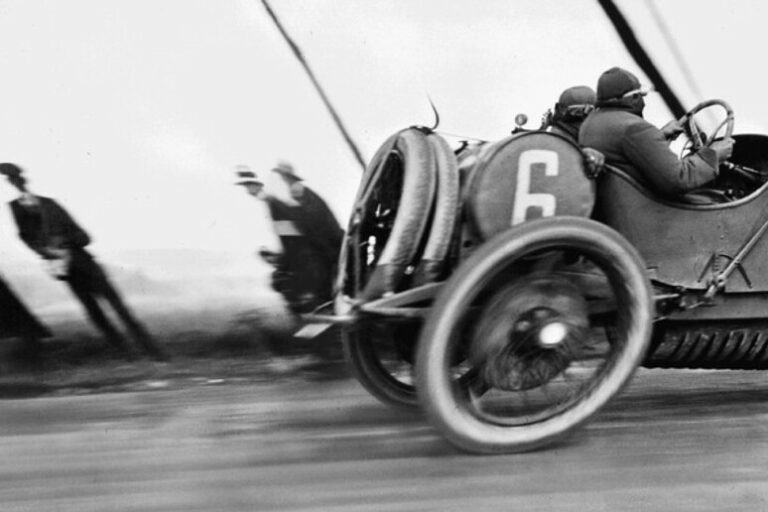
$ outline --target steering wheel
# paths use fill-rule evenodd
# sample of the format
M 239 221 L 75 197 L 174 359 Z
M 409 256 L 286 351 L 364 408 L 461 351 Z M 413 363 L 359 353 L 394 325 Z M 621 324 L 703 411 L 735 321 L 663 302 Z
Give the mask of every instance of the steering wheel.
M 685 132 L 692 144 L 691 150 L 696 151 L 702 147 L 710 145 L 715 139 L 716 135 L 725 127 L 724 137 L 728 138 L 732 135 L 734 126 L 734 115 L 733 110 L 727 102 L 717 99 L 711 99 L 698 104 L 681 117 L 678 121 L 682 125 Z M 703 110 L 713 106 L 719 106 L 726 110 L 726 117 L 711 134 L 702 136 L 702 131 L 695 121 L 694 115 Z
M 689 151 L 694 152 L 702 147 L 711 145 L 720 131 L 725 127 L 724 138 L 732 137 L 734 123 L 734 115 L 733 110 L 727 102 L 717 99 L 713 99 L 699 103 L 678 120 L 682 125 L 685 132 L 690 141 Z M 726 117 L 709 135 L 703 134 L 701 129 L 694 120 L 694 114 L 712 106 L 720 106 L 726 111 Z M 727 161 L 721 163 L 728 170 L 746 180 L 746 184 L 760 185 L 766 181 L 766 176 L 759 170 Z M 749 190 L 754 188 L 748 185 Z

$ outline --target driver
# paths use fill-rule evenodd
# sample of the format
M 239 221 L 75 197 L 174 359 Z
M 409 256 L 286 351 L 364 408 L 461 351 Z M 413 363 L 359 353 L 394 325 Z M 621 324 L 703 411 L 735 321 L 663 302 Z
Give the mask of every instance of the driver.
M 591 113 L 582 125 L 579 134 L 579 144 L 597 149 L 605 155 L 606 163 L 618 167 L 645 184 L 661 195 L 698 203 L 695 197 L 685 197 L 686 194 L 712 181 L 717 177 L 719 164 L 731 157 L 733 146 L 733 139 L 716 140 L 679 160 L 668 144 L 683 132 L 681 122 L 674 120 L 659 129 L 643 119 L 644 97 L 648 92 L 641 89 L 639 79 L 630 72 L 614 66 L 600 76 L 597 85 L 597 109 Z

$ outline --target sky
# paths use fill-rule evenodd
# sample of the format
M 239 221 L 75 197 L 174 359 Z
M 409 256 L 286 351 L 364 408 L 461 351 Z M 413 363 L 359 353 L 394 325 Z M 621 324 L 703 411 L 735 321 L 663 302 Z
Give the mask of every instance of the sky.
M 323 194 L 344 226 L 361 172 L 304 73 L 257 0 L 1 0 L 0 5 L 0 160 L 15 162 L 27 170 L 32 190 L 58 199 L 94 237 L 93 251 L 114 265 L 149 266 L 153 251 L 214 251 L 232 260 L 232 273 L 264 272 L 253 257 L 258 246 L 275 244 L 263 207 L 234 185 L 234 166 L 248 164 L 276 195 L 286 195 L 270 168 L 279 159 L 290 160 L 311 187 Z M 581 84 L 594 86 L 601 71 L 618 64 L 641 75 L 595 0 L 420 0 L 271 0 L 274 9 L 301 48 L 363 154 L 370 157 L 388 135 L 409 125 L 433 123 L 428 95 L 440 111 L 442 133 L 497 141 L 509 133 L 516 113 L 527 113 L 533 127 L 566 86 Z M 738 131 L 767 132 L 768 106 L 763 98 L 763 71 L 750 63 L 766 41 L 761 21 L 767 19 L 768 7 L 758 0 L 653 2 L 649 0 L 619 2 L 689 108 L 702 98 L 720 97 L 733 103 Z M 35 264 L 36 259 L 18 240 L 6 207 L 0 211 L 0 272 L 9 275 L 18 263 Z M 696 83 L 688 84 L 648 9 L 654 5 L 670 27 Z M 660 125 L 671 117 L 659 98 L 649 97 L 647 117 Z M 14 190 L 0 182 L 0 202 L 14 198 Z M 199 274 L 207 271 L 202 261 L 199 268 L 184 264 L 183 271 Z

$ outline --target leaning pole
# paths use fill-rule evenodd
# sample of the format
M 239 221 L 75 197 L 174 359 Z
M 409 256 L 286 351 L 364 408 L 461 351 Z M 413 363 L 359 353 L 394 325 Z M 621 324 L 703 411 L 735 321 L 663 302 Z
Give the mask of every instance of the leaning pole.
M 295 56 L 302 66 L 327 109 L 345 141 L 364 171 L 366 167 L 366 163 L 361 153 L 349 134 L 335 109 L 312 71 L 301 50 L 289 35 L 273 10 L 267 0 L 261 0 L 268 14 L 292 51 Z
M 679 99 L 645 50 L 632 29 L 627 20 L 612 0 L 598 0 L 598 2 L 613 25 L 624 45 L 632 57 L 651 81 L 676 119 L 682 117 L 686 111 Z

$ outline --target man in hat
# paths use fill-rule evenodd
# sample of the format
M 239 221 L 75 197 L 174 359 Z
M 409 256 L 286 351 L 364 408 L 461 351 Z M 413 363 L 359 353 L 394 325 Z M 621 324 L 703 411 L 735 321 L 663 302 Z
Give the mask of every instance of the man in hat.
M 265 248 L 259 249 L 259 255 L 275 269 L 271 277 L 272 288 L 282 295 L 291 311 L 298 314 L 310 311 L 320 303 L 326 301 L 327 297 L 320 291 L 325 285 L 324 271 L 314 256 L 315 252 L 304 232 L 299 226 L 299 220 L 302 216 L 300 206 L 287 203 L 264 191 L 264 184 L 257 179 L 256 175 L 245 166 L 238 166 L 237 175 L 239 179 L 236 184 L 244 187 L 249 194 L 265 203 L 269 210 L 273 227 L 282 247 L 282 253 L 276 253 Z
M 250 167 L 243 165 L 237 165 L 236 169 L 238 180 L 235 184 L 244 187 L 249 194 L 255 197 L 259 198 L 263 197 L 264 183 L 257 179 L 255 172 L 250 171 Z
M 297 175 L 292 165 L 284 161 L 280 161 L 272 170 L 281 176 L 288 187 L 291 197 L 301 206 L 301 216 L 298 220 L 299 227 L 321 254 L 331 274 L 334 274 L 344 233 L 332 211 L 321 197 L 305 184 L 303 178 Z M 331 287 L 332 277 L 329 286 Z
M 720 164 L 732 155 L 733 139 L 714 140 L 708 147 L 703 147 L 680 160 L 668 146 L 683 130 L 678 121 L 672 121 L 659 129 L 643 119 L 644 97 L 648 92 L 643 90 L 637 77 L 628 71 L 616 66 L 603 73 L 598 80 L 596 110 L 582 123 L 578 140 L 582 146 L 589 146 L 603 153 L 607 163 L 622 169 L 660 194 L 667 197 L 700 202 L 692 195 L 686 198 L 686 194 L 709 183 L 717 177 Z
M 275 231 L 284 247 L 286 242 L 290 246 L 292 237 L 302 236 L 302 234 L 297 225 L 297 219 L 299 214 L 296 206 L 290 205 L 270 194 L 264 192 L 264 183 L 257 179 L 256 174 L 249 170 L 247 166 L 238 166 L 237 175 L 239 179 L 235 185 L 243 186 L 250 195 L 260 200 L 264 201 L 267 205 L 274 225 Z
M 562 136 L 571 141 L 578 144 L 579 129 L 589 113 L 594 109 L 596 101 L 596 94 L 589 86 L 572 86 L 563 91 L 553 109 L 548 112 L 544 119 L 543 127 L 552 133 Z
M 548 111 L 543 120 L 542 129 L 560 136 L 577 145 L 579 144 L 579 130 L 587 116 L 594 110 L 596 99 L 596 94 L 589 86 L 572 86 L 563 91 L 553 109 Z M 596 176 L 602 171 L 605 159 L 602 153 L 592 148 L 584 147 L 582 149 L 589 176 Z
M 0 163 L 0 171 L 19 192 L 20 196 L 9 204 L 22 241 L 46 261 L 50 272 L 55 278 L 65 281 L 73 293 L 82 304 L 89 317 L 109 342 L 124 349 L 126 345 L 123 335 L 112 325 L 96 299 L 103 298 L 108 302 L 123 321 L 138 343 L 149 353 L 160 360 L 165 356 L 145 329 L 133 316 L 107 277 L 106 273 L 85 248 L 90 242 L 90 237 L 74 220 L 64 208 L 51 198 L 35 195 L 28 190 L 21 168 L 11 163 Z

